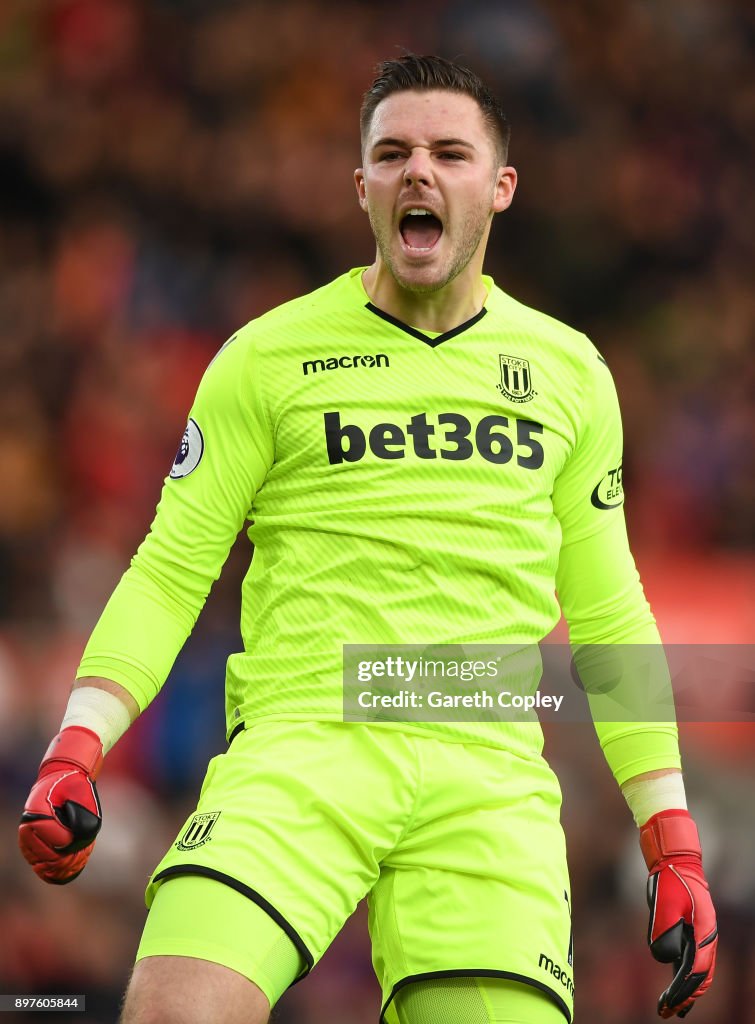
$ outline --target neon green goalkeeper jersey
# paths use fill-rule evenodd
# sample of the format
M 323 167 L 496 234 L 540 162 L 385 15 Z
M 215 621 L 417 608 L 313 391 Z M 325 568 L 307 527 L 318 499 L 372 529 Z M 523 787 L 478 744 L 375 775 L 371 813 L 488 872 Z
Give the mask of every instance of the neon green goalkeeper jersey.
M 481 313 L 453 330 L 433 338 L 372 306 L 356 270 L 249 323 L 224 345 L 205 373 L 152 527 L 94 629 L 77 676 L 105 676 L 127 687 L 143 710 L 163 683 L 245 521 L 255 552 L 242 589 L 242 651 L 227 661 L 226 694 L 229 731 L 260 718 L 341 719 L 344 644 L 537 643 L 560 617 L 557 590 L 575 642 L 659 642 L 628 548 L 621 499 L 621 428 L 616 393 L 606 364 L 586 336 L 512 299 L 485 277 L 489 297 Z M 601 738 L 614 770 L 624 775 L 677 763 L 674 725 L 658 726 L 651 750 L 627 725 L 604 729 Z M 429 722 L 412 725 L 454 739 L 540 749 L 541 731 L 502 722 Z

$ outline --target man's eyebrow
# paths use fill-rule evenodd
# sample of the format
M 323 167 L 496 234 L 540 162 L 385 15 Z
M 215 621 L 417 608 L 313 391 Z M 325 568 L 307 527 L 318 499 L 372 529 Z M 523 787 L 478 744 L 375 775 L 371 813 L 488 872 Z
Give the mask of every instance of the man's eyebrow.
M 435 140 L 430 144 L 430 148 L 461 147 L 469 149 L 476 149 L 472 143 L 462 139 L 456 138 L 445 138 Z M 409 144 L 406 139 L 390 137 L 385 137 L 378 140 L 373 144 L 372 149 L 383 147 L 409 148 Z

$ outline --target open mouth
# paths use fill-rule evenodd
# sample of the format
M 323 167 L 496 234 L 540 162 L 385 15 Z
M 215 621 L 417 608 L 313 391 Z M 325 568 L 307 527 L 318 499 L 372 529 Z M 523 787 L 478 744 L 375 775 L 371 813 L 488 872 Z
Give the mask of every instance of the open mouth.
M 429 211 L 416 208 L 408 211 L 403 217 L 400 224 L 400 233 L 405 244 L 408 249 L 418 253 L 428 252 L 434 248 L 443 233 L 443 227 L 441 221 Z

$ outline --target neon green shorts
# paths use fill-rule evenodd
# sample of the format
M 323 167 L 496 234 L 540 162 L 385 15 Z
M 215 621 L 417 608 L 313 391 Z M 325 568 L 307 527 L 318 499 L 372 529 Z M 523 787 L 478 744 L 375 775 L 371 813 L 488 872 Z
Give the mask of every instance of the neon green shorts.
M 157 868 L 146 892 L 149 907 L 164 880 L 188 874 L 219 881 L 263 909 L 287 935 L 300 954 L 289 981 L 308 971 L 320 958 L 360 900 L 367 895 L 374 966 L 383 991 L 383 1019 L 397 992 L 417 978 L 477 976 L 518 980 L 544 991 L 570 1021 L 573 999 L 570 899 L 563 833 L 559 822 L 560 792 L 556 778 L 543 759 L 523 757 L 481 745 L 448 742 L 386 726 L 333 722 L 271 722 L 260 722 L 235 738 L 227 752 L 211 760 L 197 809 Z M 231 950 L 249 940 L 229 934 L 226 947 Z M 243 970 L 219 953 L 204 957 Z M 139 956 L 161 952 L 154 940 Z M 201 920 L 192 915 L 196 933 L 202 934 Z

